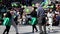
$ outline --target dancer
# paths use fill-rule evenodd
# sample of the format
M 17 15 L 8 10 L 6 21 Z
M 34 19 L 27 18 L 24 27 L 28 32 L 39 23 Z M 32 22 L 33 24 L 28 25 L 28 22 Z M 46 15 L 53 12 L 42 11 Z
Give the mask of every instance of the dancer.
M 6 27 L 6 28 L 3 33 L 4 34 L 6 34 L 4 33 L 9 34 L 9 32 L 11 25 L 11 21 L 10 23 L 11 19 L 11 14 L 8 12 L 4 14 L 5 16 L 3 18 L 4 22 L 3 20 L 3 25 L 7 26 Z M 6 32 L 7 32 L 8 33 L 6 33 Z
M 37 31 L 38 31 L 36 26 L 37 22 L 37 12 L 35 11 L 36 9 L 36 7 L 34 7 L 33 10 L 30 15 L 31 15 L 32 18 L 31 19 L 32 31 L 33 33 L 34 31 L 34 27 L 37 33 Z

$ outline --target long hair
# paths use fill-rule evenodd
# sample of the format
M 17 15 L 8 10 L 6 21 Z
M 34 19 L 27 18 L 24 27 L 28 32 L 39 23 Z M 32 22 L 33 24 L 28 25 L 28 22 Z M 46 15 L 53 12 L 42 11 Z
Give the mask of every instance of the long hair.
M 7 11 L 6 17 L 11 18 L 12 16 L 9 11 L 8 13 Z

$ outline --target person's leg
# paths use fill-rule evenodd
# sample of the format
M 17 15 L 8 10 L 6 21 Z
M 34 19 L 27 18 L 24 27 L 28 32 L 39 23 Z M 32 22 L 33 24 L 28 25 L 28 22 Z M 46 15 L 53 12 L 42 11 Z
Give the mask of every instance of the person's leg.
M 40 23 L 39 28 L 41 34 L 43 31 L 42 29 L 42 25 Z
M 37 30 L 38 32 L 36 25 L 34 25 L 34 27 L 37 33 Z
M 4 34 L 5 34 L 6 30 L 6 28 L 3 33 Z
M 48 32 L 53 32 L 51 30 L 54 30 L 52 28 L 52 24 L 50 24 L 48 29 L 50 30 Z
M 34 25 L 32 25 L 32 32 L 34 32 Z
M 48 33 L 46 31 L 46 25 L 43 25 L 44 30 L 44 34 Z
M 7 30 L 7 25 L 6 28 L 3 33 L 4 34 L 5 34 L 5 33 Z
M 51 30 L 52 28 L 52 24 L 50 24 L 48 29 Z
M 13 25 L 16 31 L 16 33 L 18 33 L 18 29 L 16 24 Z
M 44 33 L 44 34 L 48 34 L 46 32 L 46 20 L 44 16 L 42 20 L 43 26 L 44 31 L 43 29 Z
M 18 34 L 18 29 L 16 24 L 12 18 L 12 24 L 14 27 L 16 31 L 16 34 Z
M 38 22 L 40 33 L 41 34 L 43 33 L 42 27 L 42 23 L 41 25 L 42 21 L 40 16 L 38 19 Z
M 9 34 L 10 26 L 7 26 L 7 34 Z

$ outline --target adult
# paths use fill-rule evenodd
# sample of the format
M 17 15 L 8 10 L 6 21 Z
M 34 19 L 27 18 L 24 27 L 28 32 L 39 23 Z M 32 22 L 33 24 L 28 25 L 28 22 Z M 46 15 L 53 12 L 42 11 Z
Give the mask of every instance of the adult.
M 32 31 L 33 33 L 35 28 L 36 32 L 38 31 L 36 26 L 37 22 L 37 12 L 35 11 L 36 9 L 36 7 L 34 7 L 33 10 L 30 15 L 31 15 L 32 18 L 31 19 Z
M 52 28 L 53 20 L 54 14 L 51 7 L 50 9 L 49 7 L 49 10 L 47 14 L 48 22 L 50 24 L 48 29 L 49 29 L 49 32 L 52 32 L 50 30 L 54 30 Z
M 15 29 L 16 30 L 16 34 L 20 34 L 18 32 L 18 30 L 17 26 L 14 20 L 14 15 L 15 17 L 14 12 L 13 10 L 10 10 L 11 16 L 12 14 L 11 21 L 11 22 Z
M 45 22 L 46 24 L 45 17 L 45 12 L 43 8 L 39 5 L 37 3 L 38 10 L 37 8 L 37 12 L 38 22 L 39 26 L 40 34 L 46 34 L 46 27 Z M 43 29 L 42 27 L 43 25 Z M 44 28 L 44 32 L 43 30 Z

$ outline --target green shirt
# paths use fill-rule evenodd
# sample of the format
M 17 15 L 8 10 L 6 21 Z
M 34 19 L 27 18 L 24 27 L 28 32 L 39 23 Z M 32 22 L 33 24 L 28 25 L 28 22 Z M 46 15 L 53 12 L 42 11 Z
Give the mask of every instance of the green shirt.
M 3 25 L 7 26 L 5 25 L 10 26 L 11 26 L 11 21 L 10 23 L 11 20 L 7 17 L 3 18 L 3 21 L 4 19 Z
M 38 24 L 37 23 L 37 18 L 36 17 L 32 17 L 31 21 L 29 21 L 29 24 L 34 25 Z

